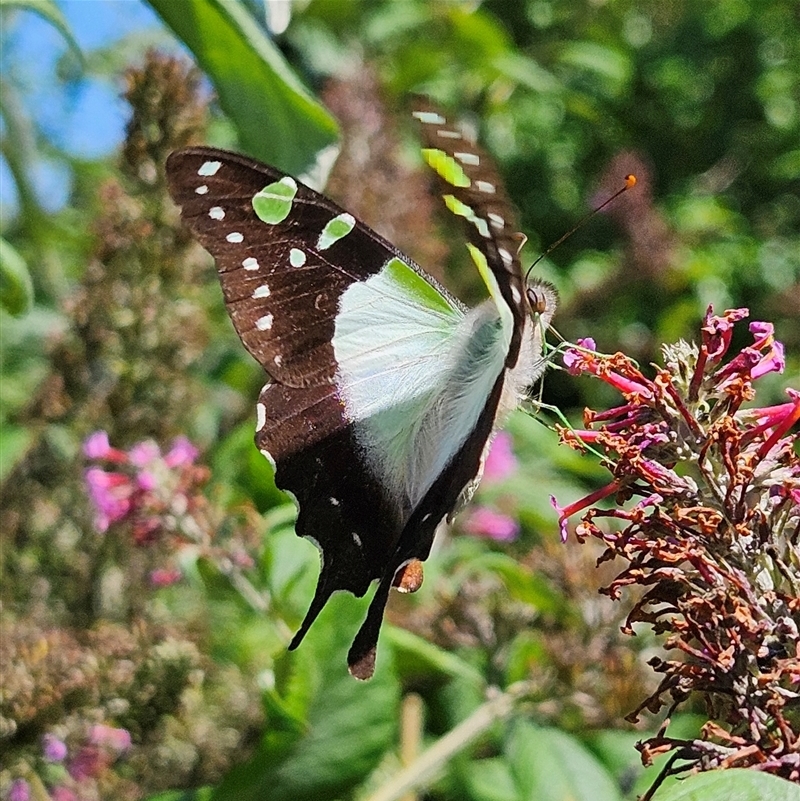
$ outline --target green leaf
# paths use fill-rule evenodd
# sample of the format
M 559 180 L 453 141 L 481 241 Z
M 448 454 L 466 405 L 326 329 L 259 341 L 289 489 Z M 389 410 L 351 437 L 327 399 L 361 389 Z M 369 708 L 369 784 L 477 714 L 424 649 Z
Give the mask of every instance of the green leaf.
M 607 92 L 613 96 L 619 95 L 630 84 L 632 76 L 632 62 L 626 53 L 620 49 L 588 41 L 576 42 L 567 43 L 561 51 L 560 58 L 561 62 L 574 68 L 594 75 L 603 85 Z
M 512 773 L 507 761 L 503 758 L 488 758 L 472 761 L 462 769 L 462 778 L 468 788 L 470 801 L 516 801 L 523 798 L 517 790 Z
M 635 783 L 638 788 L 637 779 L 645 774 L 645 769 L 641 762 L 640 754 L 636 749 L 636 744 L 648 735 L 640 731 L 607 729 L 590 733 L 585 742 L 590 749 L 616 780 L 617 784 L 624 789 L 631 789 Z M 647 771 L 651 782 L 658 774 L 658 770 L 651 768 Z M 646 785 L 641 788 L 642 793 L 650 785 Z
M 486 553 L 481 559 L 481 567 L 487 571 L 493 572 L 500 576 L 511 598 L 535 607 L 539 611 L 545 613 L 555 613 L 562 609 L 564 605 L 563 599 L 559 596 L 542 576 L 535 573 L 507 554 L 500 552 Z
M 483 689 L 485 682 L 483 676 L 469 664 L 452 653 L 445 651 L 411 632 L 394 626 L 384 625 L 385 639 L 391 643 L 395 658 L 396 669 L 406 685 L 412 685 L 423 679 L 429 681 L 433 679 L 447 680 L 458 677 Z
M 79 46 L 60 8 L 54 0 L 0 0 L 0 8 L 6 9 L 15 7 L 37 13 L 57 29 L 78 58 L 83 62 L 83 56 Z
M 216 88 L 222 108 L 237 127 L 243 148 L 256 157 L 295 175 L 301 174 L 311 166 L 317 153 L 338 140 L 338 127 L 328 112 L 311 97 L 287 64 L 282 55 L 239 0 L 149 0 L 150 4 L 191 51 Z
M 6 311 L 15 316 L 20 316 L 25 314 L 31 309 L 33 301 L 33 286 L 26 262 L 14 247 L 7 242 L 4 238 L 0 237 L 0 304 Z
M 759 771 L 743 769 L 729 769 L 712 771 L 692 776 L 656 793 L 653 801 L 768 801 L 800 801 L 800 787 L 788 781 Z
M 208 801 L 212 798 L 213 788 L 206 787 L 193 790 L 179 790 L 163 792 L 149 797 L 145 801 Z
M 332 597 L 299 649 L 286 655 L 276 667 L 276 691 L 283 696 L 282 731 L 276 737 L 269 723 L 264 740 L 252 760 L 230 772 L 213 795 L 213 801 L 287 801 L 297 799 L 331 801 L 344 795 L 360 784 L 377 765 L 395 741 L 400 689 L 393 670 L 392 655 L 384 637 L 379 648 L 375 675 L 367 682 L 358 682 L 346 670 L 346 657 L 353 635 L 364 615 L 365 603 L 343 593 Z M 306 714 L 304 730 L 299 729 L 295 720 Z
M 512 728 L 505 750 L 521 798 L 539 801 L 621 801 L 621 795 L 613 779 L 598 760 L 574 737 L 558 729 L 538 727 L 527 721 L 518 720 Z
M 0 429 L 0 481 L 3 481 L 24 456 L 34 439 L 34 435 L 32 431 L 5 423 Z

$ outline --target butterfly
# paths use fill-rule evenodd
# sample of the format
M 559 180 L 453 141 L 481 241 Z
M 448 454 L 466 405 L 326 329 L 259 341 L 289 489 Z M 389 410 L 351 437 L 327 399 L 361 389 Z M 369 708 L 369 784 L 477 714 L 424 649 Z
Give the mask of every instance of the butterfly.
M 348 656 L 349 671 L 360 680 L 372 676 L 378 637 L 390 588 L 413 592 L 422 582 L 422 563 L 429 554 L 437 527 L 467 502 L 478 483 L 494 430 L 544 372 L 543 335 L 555 311 L 556 290 L 544 281 L 526 281 L 518 256 L 520 241 L 511 204 L 489 157 L 427 100 L 418 102 L 413 113 L 422 130 L 424 159 L 439 177 L 447 209 L 464 220 L 468 249 L 489 294 L 478 307 L 467 308 L 397 248 L 332 201 L 279 170 L 235 153 L 193 146 L 170 154 L 166 166 L 169 190 L 193 236 L 214 256 L 229 316 L 245 347 L 269 375 L 257 401 L 256 445 L 274 467 L 276 485 L 293 496 L 298 506 L 297 534 L 315 542 L 322 555 L 316 594 L 289 649 L 296 648 L 334 591 L 346 590 L 361 598 L 376 579 L 379 583 Z

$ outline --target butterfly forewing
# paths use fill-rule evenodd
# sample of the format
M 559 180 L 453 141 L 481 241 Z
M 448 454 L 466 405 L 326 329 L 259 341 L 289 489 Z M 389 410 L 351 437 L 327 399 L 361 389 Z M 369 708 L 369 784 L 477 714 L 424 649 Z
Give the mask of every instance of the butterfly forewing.
M 414 270 L 422 272 L 391 245 L 331 201 L 282 172 L 239 155 L 215 149 L 196 147 L 171 154 L 166 165 L 171 196 L 182 208 L 182 216 L 202 245 L 214 256 L 232 322 L 246 347 L 272 377 L 288 386 L 309 386 L 332 381 L 336 370 L 331 343 L 339 298 L 349 285 L 377 273 L 390 258 L 400 257 Z M 254 206 L 265 204 L 259 217 Z
M 423 152 L 426 161 L 436 173 L 441 183 L 443 197 L 449 210 L 463 219 L 470 243 L 482 255 L 495 278 L 502 298 L 511 310 L 514 320 L 514 332 L 506 366 L 511 367 L 515 364 L 520 346 L 520 334 L 529 312 L 523 274 L 518 255 L 521 240 L 517 225 L 516 215 L 497 170 L 488 155 L 441 111 L 421 97 L 415 103 L 413 115 L 419 122 L 426 147 Z

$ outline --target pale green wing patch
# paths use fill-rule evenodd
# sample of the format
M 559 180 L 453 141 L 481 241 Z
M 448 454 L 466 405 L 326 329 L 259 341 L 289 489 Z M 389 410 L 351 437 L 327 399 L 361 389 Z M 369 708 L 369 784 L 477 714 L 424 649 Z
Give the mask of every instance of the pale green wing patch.
M 445 194 L 443 198 L 447 208 L 455 215 L 463 217 L 469 222 L 475 226 L 482 237 L 486 239 L 490 237 L 489 229 L 486 220 L 477 216 L 472 208 L 451 194 Z
M 350 214 L 345 212 L 336 216 L 327 223 L 323 229 L 318 240 L 317 249 L 321 251 L 328 249 L 335 243 L 349 234 L 355 226 L 355 218 Z
M 452 185 L 458 187 L 470 187 L 471 181 L 459 163 L 452 157 L 443 151 L 435 148 L 424 148 L 422 152 L 423 157 L 426 162 L 443 180 Z
M 483 281 L 486 286 L 490 296 L 494 301 L 498 309 L 499 316 L 508 335 L 510 341 L 511 332 L 514 324 L 513 315 L 505 300 L 502 297 L 499 285 L 496 276 L 489 267 L 485 255 L 476 247 L 468 242 L 467 247 Z
M 383 268 L 387 278 L 401 287 L 408 293 L 409 298 L 432 311 L 437 311 L 446 315 L 452 315 L 456 311 L 453 306 L 443 294 L 419 273 L 411 268 L 399 258 L 394 257 Z
M 296 181 L 289 176 L 285 176 L 278 181 L 267 185 L 253 197 L 252 206 L 257 216 L 265 223 L 274 225 L 283 222 L 291 211 L 294 198 L 297 193 L 298 187 Z
M 354 283 L 341 295 L 332 343 L 337 364 L 336 385 L 370 468 L 405 509 L 418 503 L 473 429 L 498 375 L 502 371 L 508 346 L 505 324 L 492 300 L 464 314 L 421 275 L 399 258 L 391 259 L 370 279 Z

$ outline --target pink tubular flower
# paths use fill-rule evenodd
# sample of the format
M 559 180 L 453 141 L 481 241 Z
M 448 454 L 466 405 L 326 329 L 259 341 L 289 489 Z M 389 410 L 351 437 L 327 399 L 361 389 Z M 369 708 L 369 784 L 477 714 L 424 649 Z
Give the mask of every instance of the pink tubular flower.
M 749 316 L 749 310 L 745 308 L 726 310 L 721 317 L 712 314 L 712 307 L 709 306 L 701 326 L 702 346 L 709 362 L 713 364 L 721 360 L 729 348 L 735 323 Z
M 562 542 L 566 542 L 568 538 L 568 518 L 580 511 L 588 508 L 598 501 L 615 493 L 620 487 L 619 481 L 615 480 L 601 488 L 566 506 L 560 506 L 555 496 L 551 495 L 550 500 L 551 506 L 557 511 L 559 516 L 558 522 Z
M 463 524 L 463 530 L 470 534 L 500 541 L 510 541 L 516 538 L 519 532 L 519 525 L 517 521 L 506 515 L 486 507 L 476 507 L 470 513 Z
M 785 391 L 794 402 L 790 404 L 783 404 L 782 407 L 786 406 L 790 407 L 786 412 L 783 417 L 775 422 L 775 428 L 767 440 L 763 443 L 758 452 L 758 456 L 762 458 L 766 456 L 779 441 L 800 419 L 800 392 L 789 388 Z
M 499 431 L 492 443 L 484 465 L 483 480 L 488 483 L 501 481 L 507 478 L 517 470 L 517 461 L 513 451 L 513 442 L 511 436 L 507 432 Z
M 106 531 L 111 523 L 124 518 L 130 510 L 132 497 L 135 489 L 129 477 L 121 473 L 104 471 L 100 468 L 93 467 L 86 470 L 85 479 L 89 490 L 89 494 L 97 512 L 95 522 L 97 529 L 101 532 Z
M 128 461 L 125 452 L 111 447 L 107 432 L 103 431 L 97 431 L 90 435 L 85 441 L 83 447 L 84 454 L 87 458 L 94 459 L 102 459 L 107 461 L 123 463 Z
M 653 397 L 653 390 L 648 385 L 647 379 L 622 358 L 620 353 L 615 357 L 607 357 L 591 352 L 587 352 L 582 349 L 569 348 L 563 353 L 562 361 L 571 375 L 579 375 L 584 372 L 598 377 L 617 389 L 625 396 L 649 398 Z M 624 366 L 631 375 L 623 375 L 618 370 L 612 369 L 618 366 Z M 590 342 L 594 344 L 592 340 L 583 339 L 578 342 Z

